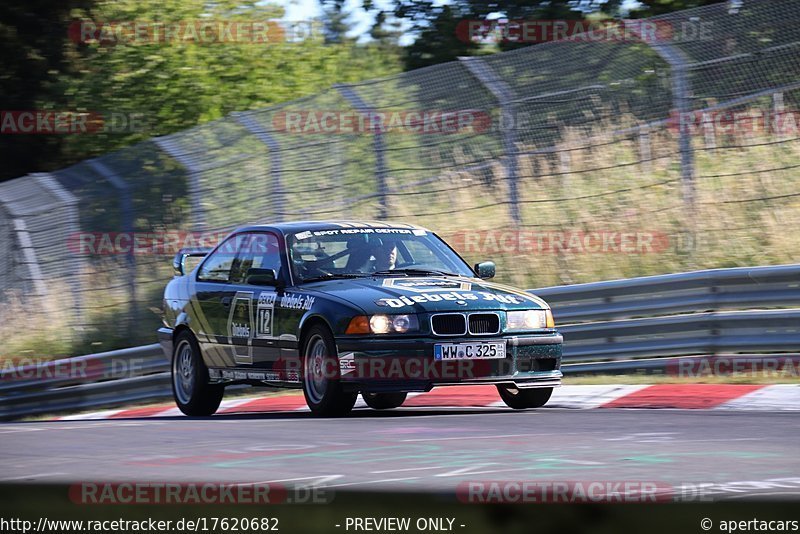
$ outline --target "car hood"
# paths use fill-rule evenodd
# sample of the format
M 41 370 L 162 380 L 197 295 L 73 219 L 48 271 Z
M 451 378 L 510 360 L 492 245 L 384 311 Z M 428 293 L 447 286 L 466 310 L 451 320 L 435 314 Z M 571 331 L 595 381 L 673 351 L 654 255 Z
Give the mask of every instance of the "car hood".
M 351 302 L 368 313 L 421 313 L 430 312 L 485 310 L 544 309 L 549 306 L 536 296 L 516 288 L 473 278 L 461 277 L 433 277 L 377 277 L 327 281 L 308 284 L 304 288 Z

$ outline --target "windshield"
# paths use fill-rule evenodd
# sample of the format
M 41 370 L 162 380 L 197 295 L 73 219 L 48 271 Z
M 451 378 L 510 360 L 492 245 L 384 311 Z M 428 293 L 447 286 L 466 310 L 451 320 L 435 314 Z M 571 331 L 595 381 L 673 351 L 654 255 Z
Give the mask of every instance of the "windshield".
M 474 273 L 464 261 L 436 236 L 424 230 L 388 228 L 333 228 L 329 229 L 299 232 L 287 236 L 291 264 L 295 281 L 299 282 L 329 278 L 365 277 L 375 275 L 386 276 L 410 274 L 418 275 L 422 274 L 451 275 L 474 277 Z

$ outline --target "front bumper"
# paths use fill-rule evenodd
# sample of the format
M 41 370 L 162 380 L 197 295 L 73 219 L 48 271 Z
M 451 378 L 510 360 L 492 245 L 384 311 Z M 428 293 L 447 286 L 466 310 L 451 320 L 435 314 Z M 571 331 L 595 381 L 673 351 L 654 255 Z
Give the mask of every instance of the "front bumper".
M 427 391 L 436 386 L 468 384 L 506 384 L 521 388 L 544 387 L 556 387 L 561 384 L 562 374 L 560 370 L 563 338 L 556 331 L 542 334 L 512 335 L 490 337 L 422 338 L 337 338 L 341 379 L 349 388 L 372 392 L 385 391 Z M 434 345 L 438 343 L 472 343 L 476 342 L 504 342 L 506 347 L 506 357 L 498 359 L 434 360 Z
M 173 329 L 166 327 L 160 327 L 157 332 L 158 341 L 167 360 L 171 361 L 173 352 Z

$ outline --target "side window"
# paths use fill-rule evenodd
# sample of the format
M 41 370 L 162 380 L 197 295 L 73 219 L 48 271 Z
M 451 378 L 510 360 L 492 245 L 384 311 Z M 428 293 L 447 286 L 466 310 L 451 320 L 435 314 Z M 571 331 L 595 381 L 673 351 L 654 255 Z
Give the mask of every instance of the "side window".
M 218 248 L 204 260 L 198 272 L 197 281 L 206 281 L 227 283 L 231 281 L 231 275 L 234 264 L 241 239 L 238 235 L 229 238 Z
M 281 251 L 279 239 L 275 234 L 264 232 L 245 234 L 238 256 L 231 272 L 231 282 L 239 284 L 244 283 L 250 269 L 273 269 L 279 278 L 282 272 Z

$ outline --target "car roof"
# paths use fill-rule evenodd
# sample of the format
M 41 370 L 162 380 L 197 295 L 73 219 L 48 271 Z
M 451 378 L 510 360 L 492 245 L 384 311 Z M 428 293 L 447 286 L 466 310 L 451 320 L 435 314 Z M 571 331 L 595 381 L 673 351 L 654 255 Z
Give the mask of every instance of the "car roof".
M 237 229 L 236 232 L 267 230 L 272 230 L 287 234 L 308 230 L 313 231 L 318 230 L 338 228 L 386 228 L 428 230 L 420 226 L 411 224 L 382 221 L 328 220 L 316 220 L 314 221 L 293 221 L 270 224 L 243 226 Z

